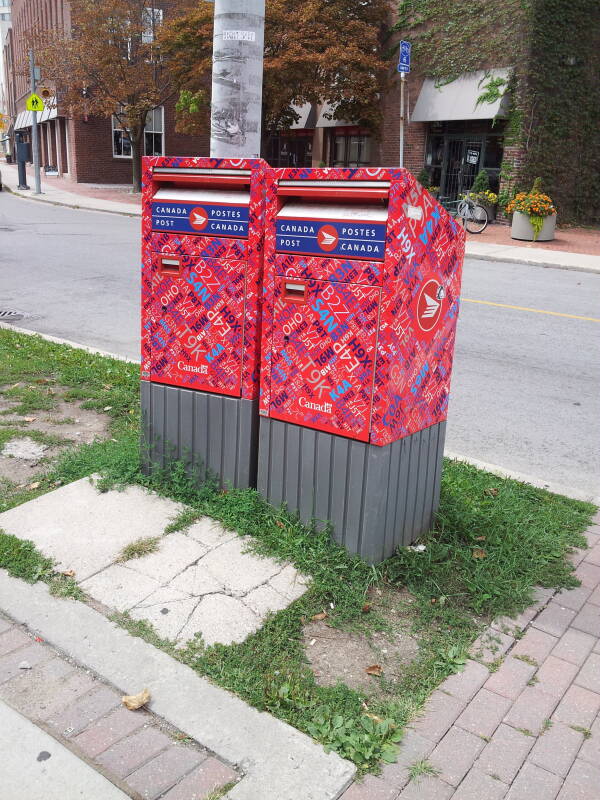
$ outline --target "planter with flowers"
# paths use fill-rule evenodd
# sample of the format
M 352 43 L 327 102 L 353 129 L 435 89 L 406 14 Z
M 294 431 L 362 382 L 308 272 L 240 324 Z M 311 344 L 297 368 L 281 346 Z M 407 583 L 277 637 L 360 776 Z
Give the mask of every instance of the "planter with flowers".
M 505 210 L 507 214 L 512 214 L 511 238 L 526 241 L 552 241 L 555 237 L 556 215 L 556 209 L 550 197 L 542 192 L 539 185 L 540 181 L 537 178 L 531 191 L 518 193 L 508 204 Z

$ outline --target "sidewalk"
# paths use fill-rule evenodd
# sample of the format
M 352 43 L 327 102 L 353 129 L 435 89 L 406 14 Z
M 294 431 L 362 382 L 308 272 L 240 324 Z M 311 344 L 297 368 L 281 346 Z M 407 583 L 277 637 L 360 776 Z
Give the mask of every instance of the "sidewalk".
M 397 764 L 384 765 L 381 776 L 354 783 L 342 796 L 342 800 L 530 800 L 599 800 L 600 792 L 600 511 L 586 534 L 590 549 L 576 552 L 572 557 L 582 587 L 557 593 L 543 589 L 538 590 L 538 602 L 515 620 L 501 619 L 473 646 L 472 655 L 463 672 L 449 677 L 431 696 L 424 715 L 414 722 L 405 738 Z
M 536 243 L 520 242 L 510 239 L 510 229 L 507 225 L 492 224 L 480 235 L 467 235 L 466 255 L 476 259 L 520 263 L 600 273 L 600 231 L 581 229 L 559 229 L 555 241 L 548 243 Z M 5 188 L 17 195 L 31 199 L 71 207 L 137 216 L 141 216 L 141 199 L 130 194 L 129 187 L 102 186 L 86 184 L 77 184 L 65 179 L 50 177 L 42 177 L 42 196 L 33 195 L 32 190 L 22 191 L 17 189 L 17 166 L 0 163 L 0 170 Z M 33 186 L 32 170 L 28 169 L 28 185 Z

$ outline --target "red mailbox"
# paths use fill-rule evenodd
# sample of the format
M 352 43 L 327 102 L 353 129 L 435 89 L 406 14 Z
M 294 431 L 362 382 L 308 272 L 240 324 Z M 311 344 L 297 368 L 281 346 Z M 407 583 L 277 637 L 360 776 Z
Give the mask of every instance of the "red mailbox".
M 276 179 L 268 190 L 265 247 L 265 287 L 260 402 L 259 489 L 274 503 L 285 502 L 307 522 L 312 519 L 331 520 L 336 538 L 352 550 L 375 562 L 390 555 L 398 544 L 406 544 L 430 527 L 437 504 L 464 247 L 464 232 L 426 190 L 404 169 L 294 169 L 275 171 Z
M 183 459 L 204 476 L 207 469 L 236 486 L 252 485 L 255 478 L 259 343 L 259 318 L 264 228 L 265 163 L 259 159 L 234 161 L 222 159 L 167 157 L 147 157 L 143 166 L 142 267 L 142 404 L 148 463 L 163 465 L 171 458 Z

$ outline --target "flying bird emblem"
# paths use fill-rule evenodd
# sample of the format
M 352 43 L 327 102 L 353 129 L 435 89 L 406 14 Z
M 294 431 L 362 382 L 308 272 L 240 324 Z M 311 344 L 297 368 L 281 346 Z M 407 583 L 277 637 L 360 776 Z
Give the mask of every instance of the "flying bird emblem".
M 424 296 L 426 303 L 426 309 L 422 312 L 422 317 L 428 319 L 434 317 L 439 309 L 440 303 L 425 292 Z
M 328 246 L 335 242 L 336 237 L 330 234 L 323 230 L 320 235 L 321 240 L 321 244 Z
M 208 217 L 203 214 L 202 214 L 195 211 L 193 213 L 193 224 L 198 225 L 202 225 L 207 222 Z

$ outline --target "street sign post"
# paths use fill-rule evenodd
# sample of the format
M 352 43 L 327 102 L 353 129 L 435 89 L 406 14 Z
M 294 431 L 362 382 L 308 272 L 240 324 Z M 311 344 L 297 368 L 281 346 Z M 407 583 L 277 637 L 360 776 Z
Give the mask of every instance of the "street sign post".
M 34 172 L 35 194 L 41 194 L 40 163 L 39 140 L 38 131 L 37 112 L 44 110 L 44 104 L 42 99 L 35 93 L 37 77 L 33 49 L 30 49 L 29 53 L 30 67 L 30 85 L 31 93 L 26 102 L 26 109 L 32 112 L 32 143 Z
M 411 58 L 411 43 L 404 40 L 400 42 L 399 53 L 399 59 L 397 69 L 398 72 L 402 74 L 406 74 L 410 72 Z
M 399 57 L 397 70 L 400 74 L 400 154 L 399 163 L 400 167 L 404 167 L 404 159 L 403 155 L 404 147 L 404 113 L 405 109 L 404 90 L 404 86 L 406 74 L 410 73 L 411 63 L 411 43 L 402 39 L 399 46 Z

